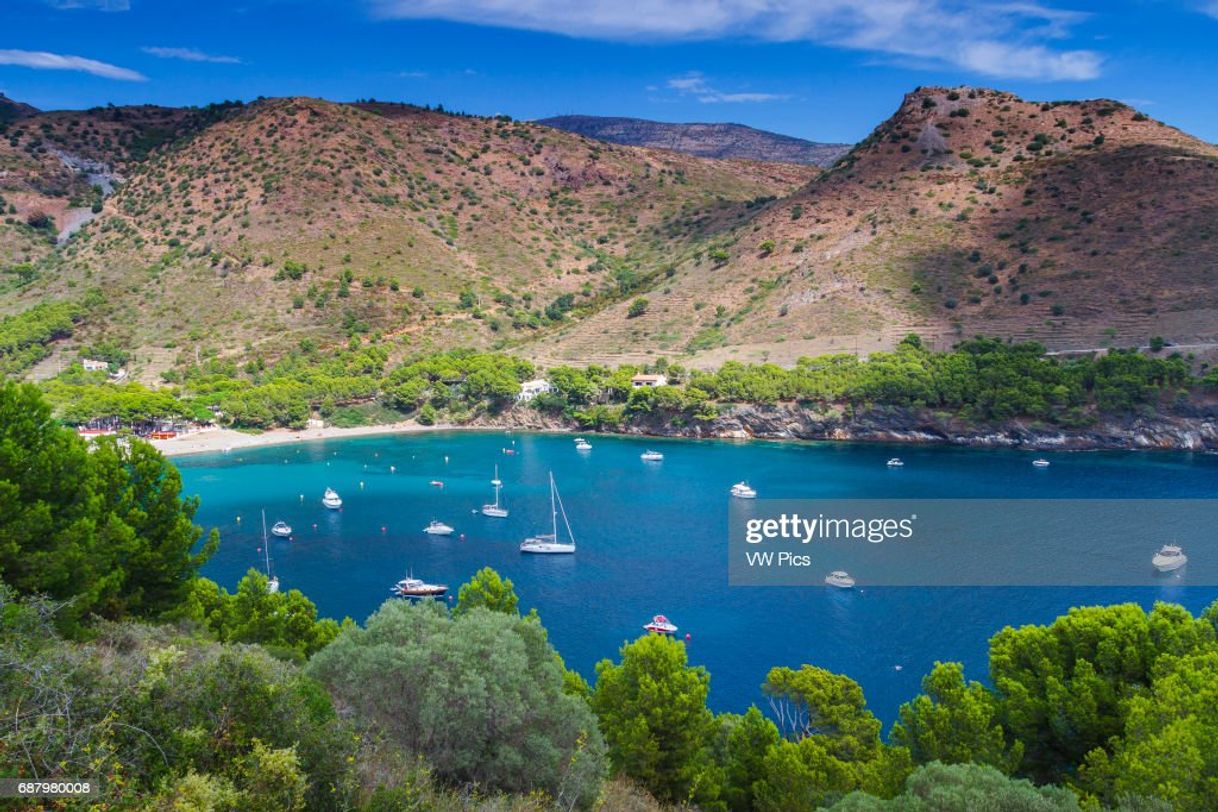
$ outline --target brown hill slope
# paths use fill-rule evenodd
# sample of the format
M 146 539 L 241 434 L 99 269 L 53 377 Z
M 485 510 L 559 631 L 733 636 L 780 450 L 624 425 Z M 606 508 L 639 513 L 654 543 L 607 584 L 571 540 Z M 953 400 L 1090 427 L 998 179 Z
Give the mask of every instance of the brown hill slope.
M 549 321 L 596 309 L 663 271 L 706 234 L 748 216 L 757 199 L 793 192 L 817 172 L 812 168 L 741 161 L 710 161 L 672 153 L 613 146 L 523 122 L 447 115 L 398 104 L 343 105 L 309 99 L 276 99 L 229 110 L 196 128 L 182 118 L 183 131 L 143 160 L 126 145 L 111 160 L 121 164 L 126 181 L 105 204 L 104 213 L 51 258 L 37 282 L 6 298 L 5 310 L 17 310 L 43 297 L 70 298 L 96 286 L 106 295 L 107 310 L 86 322 L 84 339 L 112 339 L 161 368 L 178 352 L 251 351 L 268 352 L 305 337 L 331 342 L 358 333 L 392 332 L 406 348 L 524 340 Z M 673 227 L 684 211 L 704 211 L 703 216 Z
M 680 264 L 674 276 L 649 296 L 650 306 L 644 315 L 627 319 L 624 305 L 609 309 L 547 341 L 537 352 L 541 358 L 634 357 L 695 350 L 705 363 L 733 357 L 787 360 L 808 352 L 881 348 L 913 328 L 944 343 L 980 332 L 1044 340 L 1050 347 L 1073 348 L 1145 342 L 1152 335 L 1203 343 L 1218 339 L 1218 150 L 1117 102 L 1032 103 L 992 90 L 928 88 L 907 95 L 898 111 L 828 173 L 792 196 L 768 204 L 751 220 L 721 234 L 718 249 Z

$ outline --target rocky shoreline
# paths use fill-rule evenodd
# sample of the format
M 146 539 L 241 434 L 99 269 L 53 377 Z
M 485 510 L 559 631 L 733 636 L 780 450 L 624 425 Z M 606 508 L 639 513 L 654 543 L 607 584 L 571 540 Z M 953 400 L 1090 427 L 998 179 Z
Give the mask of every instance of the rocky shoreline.
M 956 445 L 981 448 L 1015 448 L 1031 450 L 1162 450 L 1201 451 L 1218 450 L 1218 414 L 1164 415 L 1149 417 L 1132 415 L 1105 417 L 1083 428 L 1067 428 L 1033 421 L 1017 420 L 979 426 L 945 413 L 895 408 L 874 409 L 853 416 L 834 411 L 822 413 L 790 403 L 770 406 L 738 405 L 710 421 L 675 421 L 664 415 L 639 416 L 616 428 L 616 434 L 666 437 L 841 441 Z M 471 427 L 550 431 L 584 431 L 572 420 L 526 408 L 514 408 L 495 415 L 483 415 L 467 424 Z

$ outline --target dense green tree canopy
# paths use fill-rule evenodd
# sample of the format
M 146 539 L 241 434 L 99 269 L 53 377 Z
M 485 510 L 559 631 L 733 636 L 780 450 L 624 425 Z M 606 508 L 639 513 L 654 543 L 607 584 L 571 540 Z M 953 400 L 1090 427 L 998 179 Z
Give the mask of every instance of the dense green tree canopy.
M 472 783 L 495 790 L 545 792 L 564 808 L 590 805 L 596 796 L 603 769 L 604 743 L 585 701 L 564 691 L 563 669 L 540 624 L 535 618 L 523 618 L 478 607 L 455 619 L 437 602 L 389 601 L 361 628 L 347 629 L 310 661 L 308 670 L 380 733 L 396 744 L 427 759 L 437 774 L 457 784 Z
M 609 747 L 609 757 L 614 768 L 642 785 L 662 801 L 675 802 L 689 798 L 699 767 L 698 756 L 712 725 L 712 717 L 706 706 L 710 678 L 704 668 L 688 666 L 685 645 L 664 635 L 649 635 L 622 646 L 620 663 L 603 660 L 596 667 L 597 679 L 592 697 L 592 704 Z
M 57 427 L 37 390 L 30 385 L 0 384 L 0 577 L 22 594 L 40 593 L 71 602 L 57 618 L 68 626 L 93 613 L 112 619 L 128 616 L 152 617 L 174 608 L 186 597 L 198 568 L 219 543 L 215 532 L 199 547 L 203 531 L 192 523 L 198 500 L 182 498 L 180 474 L 160 454 L 143 442 L 101 438 L 92 452 L 72 431 Z

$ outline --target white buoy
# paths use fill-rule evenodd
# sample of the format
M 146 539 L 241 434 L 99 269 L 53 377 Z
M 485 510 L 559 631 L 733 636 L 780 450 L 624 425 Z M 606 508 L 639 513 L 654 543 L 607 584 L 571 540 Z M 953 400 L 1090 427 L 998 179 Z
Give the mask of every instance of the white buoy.
M 360 481 L 359 486 L 361 490 L 363 490 L 365 486 L 365 485 L 364 481 Z
M 303 493 L 299 495 L 299 499 L 303 504 L 305 497 Z
M 396 471 L 396 467 L 392 465 L 390 467 L 390 471 L 391 473 L 395 473 Z

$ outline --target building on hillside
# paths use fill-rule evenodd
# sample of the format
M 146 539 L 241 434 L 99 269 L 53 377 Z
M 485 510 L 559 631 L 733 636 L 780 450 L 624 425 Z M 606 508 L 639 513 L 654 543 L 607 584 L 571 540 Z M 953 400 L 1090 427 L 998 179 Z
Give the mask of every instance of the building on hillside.
M 667 377 L 662 374 L 637 374 L 631 378 L 632 388 L 655 387 L 668 385 Z
M 85 358 L 81 362 L 84 369 L 91 372 L 102 371 L 109 371 L 109 363 L 103 360 L 97 360 Z
M 522 383 L 520 392 L 516 396 L 517 403 L 526 403 L 530 401 L 540 394 L 545 393 L 551 393 L 555 391 L 554 386 L 548 381 L 544 379 L 534 379 Z

